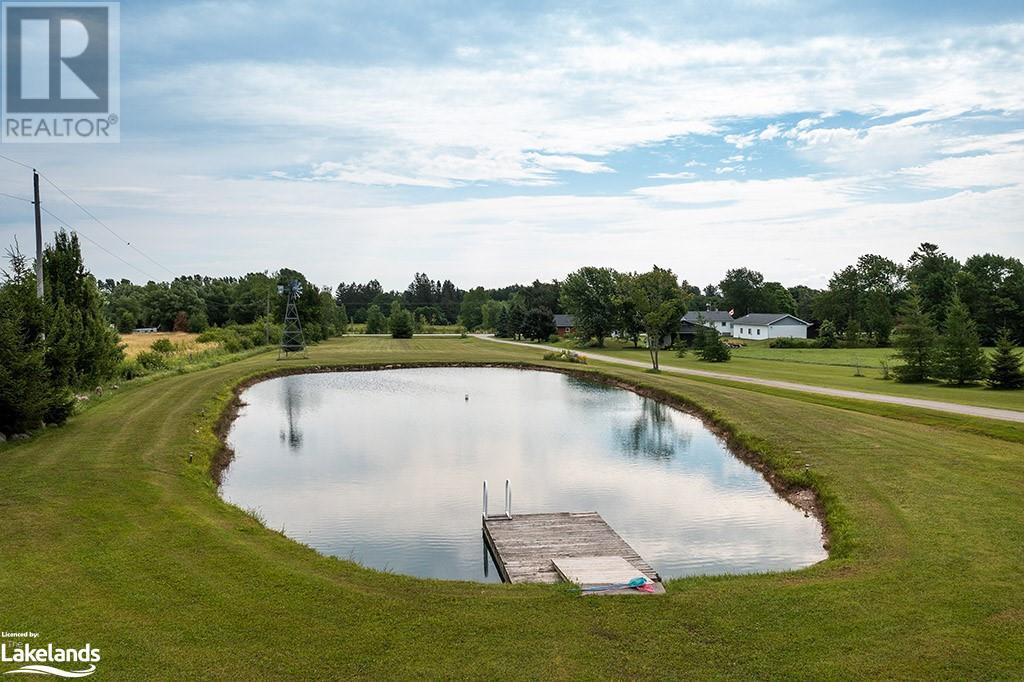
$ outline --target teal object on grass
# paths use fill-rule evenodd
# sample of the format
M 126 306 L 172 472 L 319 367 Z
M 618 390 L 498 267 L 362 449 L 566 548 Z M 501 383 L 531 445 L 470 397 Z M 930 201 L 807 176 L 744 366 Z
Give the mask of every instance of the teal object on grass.
M 597 591 L 605 591 L 632 588 L 640 588 L 648 582 L 647 578 L 642 576 L 631 579 L 629 582 L 625 583 L 602 585 L 596 585 L 582 588 L 582 591 L 586 592 Z

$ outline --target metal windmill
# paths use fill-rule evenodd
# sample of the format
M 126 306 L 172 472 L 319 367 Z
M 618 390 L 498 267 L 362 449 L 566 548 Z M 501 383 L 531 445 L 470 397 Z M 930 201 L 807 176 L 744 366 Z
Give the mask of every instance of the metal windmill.
M 304 338 L 295 300 L 302 294 L 302 283 L 297 280 L 292 280 L 286 284 L 277 286 L 279 295 L 287 293 L 287 300 L 282 337 L 281 344 L 279 349 L 278 360 L 288 358 L 291 354 L 301 353 L 303 358 L 307 357 Z

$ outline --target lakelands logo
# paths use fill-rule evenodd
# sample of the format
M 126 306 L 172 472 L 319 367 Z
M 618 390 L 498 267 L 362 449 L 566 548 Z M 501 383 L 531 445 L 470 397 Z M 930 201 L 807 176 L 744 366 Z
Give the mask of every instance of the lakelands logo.
M 97 669 L 95 664 L 100 661 L 100 650 L 87 643 L 82 647 L 72 648 L 60 648 L 51 643 L 45 645 L 24 643 L 9 645 L 4 641 L 0 646 L 0 662 L 5 666 L 9 664 L 21 664 L 20 667 L 4 671 L 4 675 L 19 674 L 46 675 L 67 678 L 77 678 L 91 676 Z M 32 632 L 15 633 L 1 632 L 0 636 L 5 639 L 18 638 L 38 638 L 38 633 Z
M 119 53 L 119 4 L 115 2 L 76 3 L 36 2 L 3 2 L 3 42 L 2 133 L 0 137 L 4 143 L 19 142 L 116 142 L 120 140 Z

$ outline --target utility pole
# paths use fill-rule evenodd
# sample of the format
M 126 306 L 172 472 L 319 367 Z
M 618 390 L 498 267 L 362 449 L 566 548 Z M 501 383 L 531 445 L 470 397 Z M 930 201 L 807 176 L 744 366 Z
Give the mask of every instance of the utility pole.
M 270 289 L 268 289 L 266 299 L 265 331 L 265 345 L 269 346 L 270 318 Z
M 43 257 L 41 215 L 41 211 L 39 185 L 39 173 L 33 168 L 34 213 L 35 218 L 36 261 L 35 268 L 37 290 L 37 295 L 41 300 L 44 295 L 43 272 Z

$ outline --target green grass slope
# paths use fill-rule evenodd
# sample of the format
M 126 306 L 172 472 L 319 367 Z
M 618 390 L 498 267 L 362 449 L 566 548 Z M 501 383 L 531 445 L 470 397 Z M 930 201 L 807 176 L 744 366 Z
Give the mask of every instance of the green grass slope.
M 809 569 L 783 574 L 684 579 L 670 582 L 664 598 L 580 598 L 564 588 L 441 582 L 384 574 L 322 556 L 269 530 L 219 499 L 207 471 L 217 443 L 210 429 L 238 380 L 282 365 L 267 353 L 227 365 L 120 389 L 120 393 L 32 441 L 0 448 L 0 631 L 40 631 L 42 641 L 81 646 L 88 641 L 103 652 L 95 679 L 266 679 L 413 678 L 685 679 L 820 678 L 1019 679 L 1024 662 L 1024 445 L 980 420 L 921 418 L 838 400 L 821 401 L 609 366 L 588 368 L 699 404 L 789 480 L 813 482 L 821 491 L 834 532 L 835 557 Z M 308 365 L 419 362 L 539 361 L 540 352 L 469 339 L 342 338 L 311 349 Z
M 939 383 L 905 384 L 883 379 L 879 361 L 894 354 L 893 349 L 772 349 L 762 343 L 733 351 L 731 361 L 724 363 L 700 362 L 692 350 L 682 358 L 677 358 L 674 351 L 663 352 L 660 357 L 662 365 L 682 367 L 819 386 L 996 408 L 1024 411 L 1024 391 L 1001 391 L 988 389 L 982 384 L 960 387 Z M 605 348 L 577 348 L 573 341 L 567 340 L 557 344 L 584 353 L 597 353 L 649 362 L 648 351 L 607 339 Z

